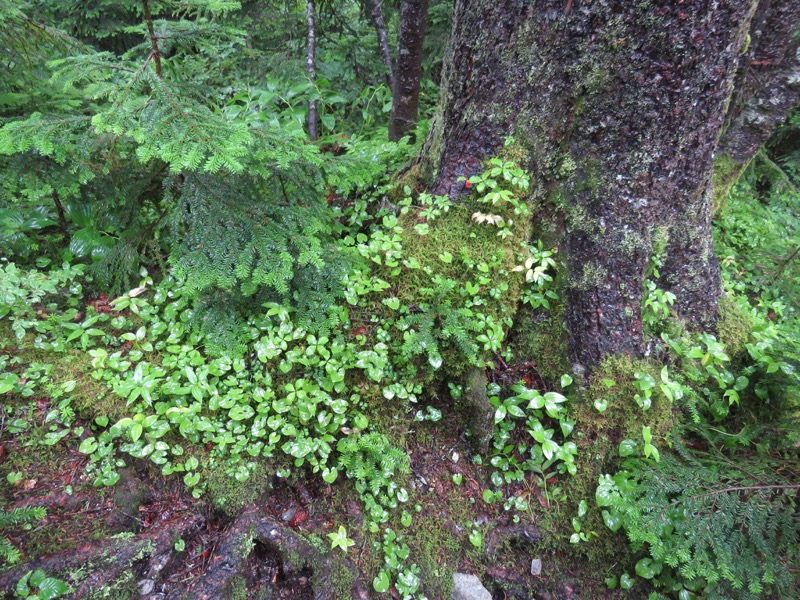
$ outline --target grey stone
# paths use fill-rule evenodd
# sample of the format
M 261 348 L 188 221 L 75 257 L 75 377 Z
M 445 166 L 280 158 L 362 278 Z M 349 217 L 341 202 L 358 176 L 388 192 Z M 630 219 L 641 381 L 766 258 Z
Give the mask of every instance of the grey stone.
M 482 584 L 480 580 L 475 575 L 471 575 L 459 573 L 454 573 L 453 577 L 454 583 L 454 588 L 452 600 L 492 600 L 492 595 Z
M 531 560 L 531 567 L 530 571 L 532 576 L 539 576 L 542 571 L 542 563 L 541 559 L 535 558 Z
M 153 591 L 155 586 L 155 582 L 151 579 L 143 579 L 145 580 L 140 580 L 137 584 L 139 588 L 141 596 L 147 596 Z

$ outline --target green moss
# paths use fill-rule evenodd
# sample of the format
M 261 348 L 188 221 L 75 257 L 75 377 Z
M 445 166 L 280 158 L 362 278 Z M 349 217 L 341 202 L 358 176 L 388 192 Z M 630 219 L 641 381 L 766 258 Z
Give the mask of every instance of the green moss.
M 245 578 L 239 574 L 230 579 L 227 592 L 225 597 L 231 600 L 248 600 L 249 596 L 248 595 L 247 582 Z
M 530 230 L 528 219 L 514 215 L 508 206 L 489 206 L 466 199 L 437 218 L 427 221 L 428 233 L 420 236 L 414 229 L 415 225 L 426 222 L 417 209 L 399 217 L 399 223 L 403 230 L 403 258 L 419 264 L 419 268 L 405 270 L 397 283 L 397 296 L 404 305 L 414 307 L 424 303 L 430 306 L 431 325 L 440 341 L 444 342 L 439 349 L 450 378 L 460 378 L 473 364 L 475 355 L 467 356 L 452 337 L 448 339 L 442 330 L 443 321 L 463 307 L 471 299 L 465 292 L 467 283 L 476 283 L 481 276 L 489 277 L 490 283 L 481 286 L 479 293 L 483 301 L 479 310 L 497 323 L 514 316 L 525 282 L 520 273 L 512 271 L 521 261 Z M 489 224 L 480 224 L 471 219 L 475 211 L 500 215 L 509 223 L 512 234 L 504 239 L 498 235 L 498 228 Z M 495 290 L 495 297 L 489 297 L 489 290 Z
M 579 401 L 573 405 L 573 417 L 577 423 L 573 438 L 578 447 L 576 459 L 577 475 L 564 481 L 564 489 L 573 507 L 565 507 L 552 527 L 562 532 L 560 537 L 565 543 L 572 531 L 570 519 L 577 514 L 577 504 L 584 499 L 594 507 L 594 496 L 599 476 L 620 470 L 619 443 L 629 438 L 642 445 L 642 426 L 650 426 L 655 446 L 663 447 L 664 441 L 674 422 L 673 405 L 656 389 L 653 394 L 651 408 L 645 412 L 633 399 L 639 391 L 634 385 L 636 373 L 648 373 L 658 380 L 658 368 L 654 365 L 622 355 L 608 356 L 595 368 Z M 594 508 L 582 519 L 582 531 L 595 531 L 601 538 L 587 544 L 569 545 L 570 552 L 576 552 L 587 560 L 593 569 L 601 570 L 620 560 L 620 548 L 626 546 L 615 541 L 603 522 L 600 511 Z M 596 398 L 604 398 L 608 408 L 602 413 L 593 406 Z
M 724 344 L 729 355 L 733 358 L 743 355 L 747 341 L 754 325 L 752 317 L 736 302 L 735 298 L 724 294 L 719 300 L 719 317 L 717 323 L 717 334 L 719 341 Z
M 201 464 L 207 465 L 201 472 L 201 480 L 206 482 L 206 491 L 213 505 L 229 516 L 233 517 L 238 515 L 243 507 L 255 501 L 269 489 L 269 481 L 273 473 L 266 462 L 258 461 L 248 480 L 240 482 L 226 472 L 224 468 L 208 460 L 201 460 Z
M 342 561 L 337 559 L 331 567 L 330 574 L 330 580 L 329 584 L 332 588 L 334 593 L 332 597 L 336 598 L 346 599 L 352 597 L 352 588 L 354 581 L 354 577 L 350 570 L 346 567 Z M 315 574 L 318 569 L 314 569 Z M 318 589 L 315 585 L 314 589 Z
M 722 209 L 727 198 L 731 190 L 747 166 L 746 164 L 739 164 L 734 161 L 727 155 L 722 155 L 715 158 L 714 165 L 714 170 L 712 180 L 712 209 L 714 215 L 718 215 Z
M 140 592 L 138 588 L 132 571 L 128 571 L 123 574 L 109 586 L 104 586 L 99 589 L 90 591 L 86 597 L 89 600 L 133 600 L 140 597 Z
M 540 309 L 535 310 L 527 306 L 522 306 L 516 318 L 513 345 L 515 355 L 520 361 L 529 360 L 534 362 L 539 373 L 548 384 L 556 384 L 562 375 L 572 370 L 568 356 L 568 334 L 566 322 L 566 304 L 560 284 L 561 276 L 557 276 L 555 290 L 559 295 L 559 300 L 551 300 L 551 308 L 547 311 Z

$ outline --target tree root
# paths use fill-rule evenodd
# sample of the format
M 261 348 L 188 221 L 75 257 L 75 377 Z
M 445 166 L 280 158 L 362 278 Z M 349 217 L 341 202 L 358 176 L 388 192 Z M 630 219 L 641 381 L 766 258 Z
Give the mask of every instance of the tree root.
M 73 598 L 83 598 L 91 592 L 96 591 L 123 575 L 136 562 L 148 557 L 151 564 L 157 561 L 166 564 L 163 560 L 164 554 L 171 554 L 174 541 L 180 537 L 193 535 L 206 521 L 200 514 L 190 513 L 170 521 L 165 522 L 131 538 L 116 537 L 94 542 L 82 541 L 74 548 L 66 551 L 44 556 L 0 573 L 0 590 L 11 590 L 22 576 L 29 571 L 41 568 L 50 575 L 73 573 L 81 569 L 89 570 L 89 575 L 77 585 Z
M 96 500 L 96 496 L 88 493 L 78 493 L 68 494 L 62 491 L 56 491 L 42 496 L 30 496 L 16 501 L 8 505 L 5 509 L 10 510 L 20 508 L 39 507 L 43 507 L 49 510 L 75 510 Z
M 256 506 L 250 506 L 236 518 L 218 541 L 217 548 L 205 573 L 200 578 L 184 588 L 174 588 L 167 593 L 166 600 L 210 600 L 223 597 L 223 593 L 236 576 L 246 576 L 248 559 L 256 542 L 279 554 L 281 559 L 280 574 L 287 579 L 310 568 L 312 572 L 310 595 L 315 600 L 335 600 L 333 577 L 335 561 L 299 535 L 278 521 L 265 515 Z M 369 595 L 361 580 L 359 570 L 349 561 L 341 561 L 342 568 L 347 569 L 353 582 L 350 592 L 354 600 L 368 599 Z M 276 583 L 279 574 L 277 570 L 271 582 Z

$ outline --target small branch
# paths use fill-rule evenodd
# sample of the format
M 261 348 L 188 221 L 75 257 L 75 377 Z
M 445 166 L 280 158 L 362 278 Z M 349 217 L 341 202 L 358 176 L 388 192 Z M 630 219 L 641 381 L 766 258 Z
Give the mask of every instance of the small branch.
M 314 0 L 308 0 L 307 5 L 307 24 L 308 28 L 307 39 L 307 70 L 312 86 L 315 84 L 316 78 L 316 40 L 315 17 L 315 11 Z M 309 139 L 313 141 L 317 139 L 317 104 L 316 100 L 309 101 L 308 118 Z
M 149 9 L 148 0 L 142 0 L 143 10 L 144 16 L 151 42 L 152 49 L 150 55 L 153 59 L 157 76 L 161 79 L 162 75 L 160 53 L 157 38 L 154 32 L 152 17 Z
M 60 200 L 59 193 L 55 190 L 53 190 L 52 195 L 53 200 L 55 204 L 58 214 L 59 226 L 63 233 L 67 234 L 68 228 L 68 224 L 66 219 L 65 210 Z
M 386 70 L 387 79 L 386 80 L 390 89 L 392 88 L 394 75 L 391 54 L 388 42 L 385 24 L 382 13 L 381 4 L 381 0 L 371 0 L 373 21 L 375 26 L 380 50 Z

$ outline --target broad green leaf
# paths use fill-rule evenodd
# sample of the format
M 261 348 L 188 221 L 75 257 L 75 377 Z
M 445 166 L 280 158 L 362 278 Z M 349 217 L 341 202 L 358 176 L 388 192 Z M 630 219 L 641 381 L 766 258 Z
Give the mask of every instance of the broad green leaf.
M 87 454 L 92 454 L 97 449 L 98 445 L 97 440 L 93 437 L 89 437 L 84 440 L 80 445 L 78 450 L 82 453 Z
M 373 587 L 377 593 L 382 593 L 387 592 L 389 588 L 391 583 L 389 575 L 385 571 L 381 570 L 377 576 L 373 580 Z

